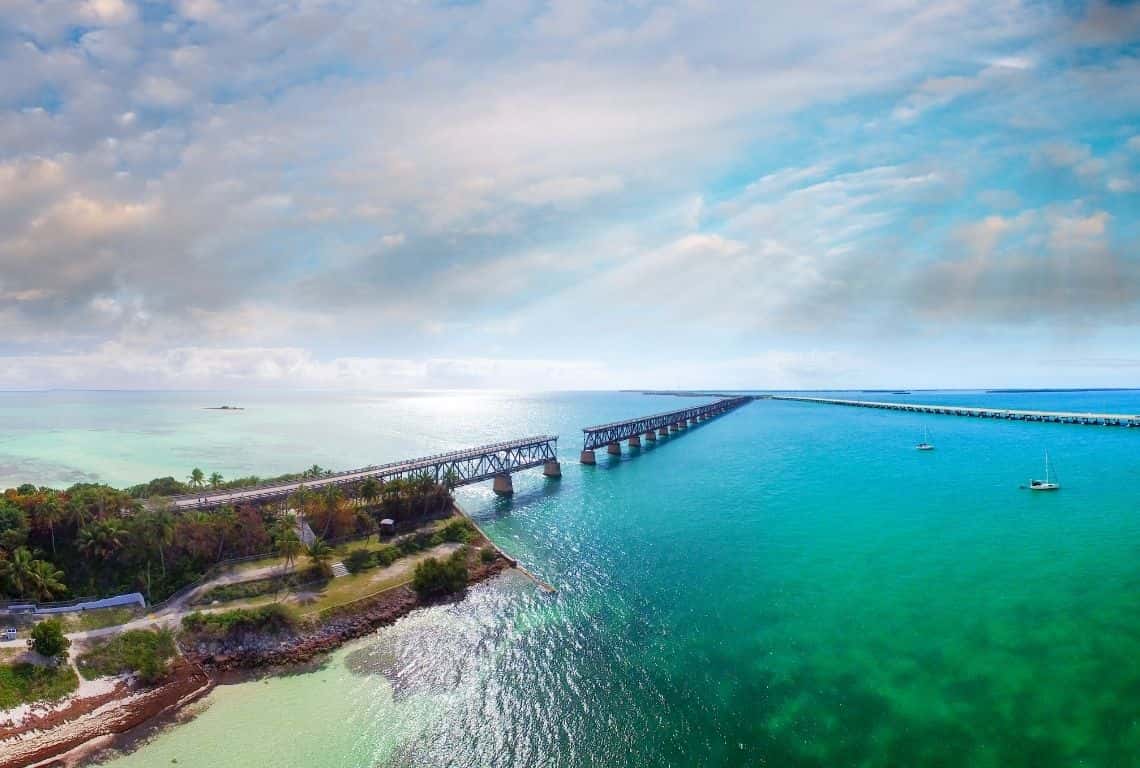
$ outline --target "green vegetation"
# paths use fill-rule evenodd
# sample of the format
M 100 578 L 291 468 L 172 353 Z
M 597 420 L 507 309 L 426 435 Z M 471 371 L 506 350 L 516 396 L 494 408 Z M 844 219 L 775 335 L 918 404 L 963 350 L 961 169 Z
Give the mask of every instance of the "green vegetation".
M 485 564 L 489 564 L 495 560 L 497 556 L 497 552 L 492 547 L 488 546 L 482 548 L 480 551 L 480 561 Z
M 144 682 L 155 682 L 166 676 L 171 662 L 176 654 L 173 632 L 167 629 L 151 630 L 132 630 L 102 641 L 96 641 L 83 653 L 77 657 L 77 665 L 85 679 L 89 679 L 131 672 L 137 673 Z
M 444 560 L 430 557 L 417 564 L 413 577 L 413 588 L 422 597 L 429 597 L 459 592 L 466 587 L 468 575 L 466 561 L 466 548 L 461 548 Z
M 357 573 L 377 567 L 386 567 L 402 557 L 408 556 L 447 542 L 469 543 L 475 535 L 475 529 L 466 518 L 454 518 L 433 531 L 421 531 L 373 549 L 361 548 L 350 552 L 343 561 L 347 569 L 352 573 Z
M 61 622 L 53 619 L 40 622 L 33 627 L 28 645 L 41 655 L 59 662 L 66 661 L 71 641 L 64 635 Z
M 141 610 L 134 607 L 115 607 L 90 610 L 81 612 L 61 615 L 61 620 L 64 625 L 65 632 L 88 631 L 123 624 L 141 615 Z
M 321 573 L 315 569 L 306 570 L 255 580 L 217 586 L 205 592 L 193 601 L 192 605 L 207 605 L 217 602 L 228 602 L 265 596 L 292 589 L 300 585 L 322 580 Z
M 184 483 L 167 476 L 123 491 L 101 484 L 76 484 L 65 490 L 23 485 L 0 493 L 0 600 L 16 599 L 42 602 L 72 596 L 102 596 L 138 591 L 155 603 L 206 574 L 210 568 L 223 560 L 275 552 L 290 564 L 306 552 L 296 535 L 295 521 L 254 505 L 175 513 L 157 503 L 145 509 L 138 499 L 172 495 L 208 487 L 220 489 L 233 488 L 261 481 L 255 477 L 227 481 L 218 473 L 195 468 Z M 401 522 L 435 518 L 449 513 L 451 497 L 446 481 L 442 486 L 426 475 L 384 483 L 371 479 L 354 486 L 338 486 L 318 491 L 300 488 L 290 500 L 290 507 L 298 511 L 326 541 L 371 536 L 379 520 L 388 517 Z M 316 465 L 306 471 L 273 479 L 303 479 L 329 474 Z M 327 561 L 327 552 L 319 550 L 307 553 L 319 566 Z M 463 535 L 458 527 L 443 536 Z
M 0 710 L 7 709 L 26 703 L 47 701 L 52 702 L 59 700 L 75 691 L 79 683 L 78 677 L 73 669 L 68 665 L 54 666 L 40 666 L 27 663 L 19 663 L 11 665 L 0 665 Z
M 182 618 L 183 629 L 196 635 L 221 638 L 228 635 L 255 630 L 274 634 L 285 632 L 293 627 L 294 620 L 284 606 L 277 603 L 253 608 L 242 608 L 221 612 L 202 613 L 197 611 Z

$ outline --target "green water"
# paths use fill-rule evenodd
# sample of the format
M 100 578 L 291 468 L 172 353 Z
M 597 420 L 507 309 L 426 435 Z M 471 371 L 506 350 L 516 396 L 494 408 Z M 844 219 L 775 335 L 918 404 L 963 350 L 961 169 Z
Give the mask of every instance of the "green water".
M 462 491 L 461 500 L 499 543 L 560 590 L 546 597 L 517 575 L 477 586 L 463 602 L 422 611 L 334 655 L 319 671 L 218 688 L 191 722 L 162 731 L 143 747 L 106 763 L 117 768 L 168 765 L 214 767 L 720 765 L 823 766 L 1126 766 L 1140 763 L 1140 615 L 1139 430 L 997 422 L 779 402 L 759 402 L 667 441 L 591 468 L 575 464 L 580 426 L 675 406 L 676 400 L 613 394 L 530 396 L 440 396 L 440 414 L 425 400 L 267 398 L 254 419 L 209 422 L 177 396 L 154 407 L 171 429 L 149 437 L 142 422 L 103 434 L 126 454 L 151 454 L 145 474 L 185 472 L 186 458 L 228 474 L 257 462 L 276 471 L 275 445 L 302 467 L 304 447 L 343 430 L 352 439 L 321 445 L 322 465 L 345 466 L 494 437 L 552 431 L 561 433 L 564 479 L 551 483 L 532 473 L 516 476 L 516 497 L 502 502 L 481 486 Z M 911 400 L 1130 412 L 1140 411 L 1137 393 L 915 394 Z M 79 462 L 54 458 L 44 437 L 13 432 L 0 451 L 58 473 Z M 1054 495 L 1018 489 L 1040 471 L 1046 447 L 1065 487 Z M 120 463 L 110 454 L 88 468 L 111 477 Z M 926 426 L 937 448 L 929 454 L 912 450 Z M 63 431 L 59 442 L 70 446 L 93 438 Z M 171 450 L 179 434 L 194 435 L 194 444 Z

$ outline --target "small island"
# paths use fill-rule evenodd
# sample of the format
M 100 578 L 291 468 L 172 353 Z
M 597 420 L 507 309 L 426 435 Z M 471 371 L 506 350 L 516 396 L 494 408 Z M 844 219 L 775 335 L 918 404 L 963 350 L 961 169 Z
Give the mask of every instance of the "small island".
M 220 406 L 213 406 L 204 408 L 207 410 L 236 411 L 243 411 L 244 407 L 235 406 L 229 405 L 222 405 Z

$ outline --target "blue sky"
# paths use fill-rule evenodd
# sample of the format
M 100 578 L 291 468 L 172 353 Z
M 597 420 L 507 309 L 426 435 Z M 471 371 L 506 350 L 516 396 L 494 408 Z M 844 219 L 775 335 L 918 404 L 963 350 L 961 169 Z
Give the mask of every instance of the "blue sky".
M 1140 366 L 1140 7 L 1136 4 L 884 0 L 870 3 L 592 2 L 422 2 L 8 0 L 0 15 L 0 387 L 446 387 L 569 388 L 655 387 L 1135 386 Z

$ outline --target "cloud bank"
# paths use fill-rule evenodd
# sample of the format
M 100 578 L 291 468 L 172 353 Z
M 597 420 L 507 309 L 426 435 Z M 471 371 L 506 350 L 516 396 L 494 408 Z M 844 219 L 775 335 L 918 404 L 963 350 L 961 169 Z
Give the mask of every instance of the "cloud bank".
M 449 386 L 549 387 L 906 384 L 922 379 L 949 386 L 995 376 L 986 384 L 1122 383 L 1128 368 L 1072 363 L 1138 357 L 1140 162 L 1140 18 L 1133 7 L 1095 2 L 1072 10 L 1027 2 L 803 3 L 773 11 L 755 3 L 649 2 L 310 3 L 96 0 L 11 0 L 0 15 L 0 387 Z M 1023 352 L 1054 364 L 1014 367 Z M 967 346 L 973 371 L 948 361 Z

